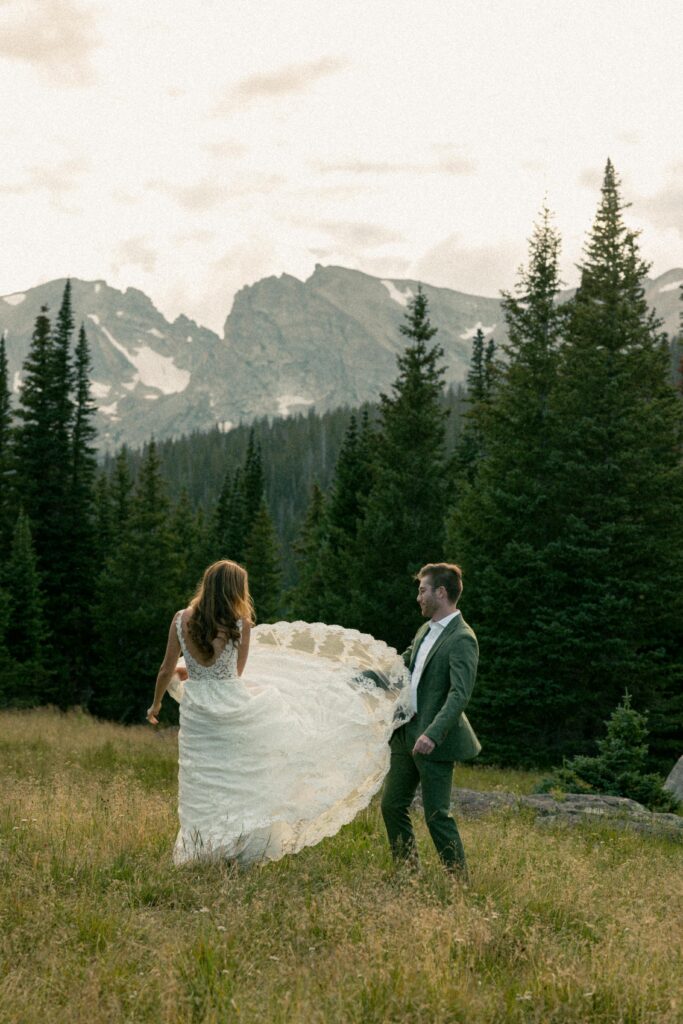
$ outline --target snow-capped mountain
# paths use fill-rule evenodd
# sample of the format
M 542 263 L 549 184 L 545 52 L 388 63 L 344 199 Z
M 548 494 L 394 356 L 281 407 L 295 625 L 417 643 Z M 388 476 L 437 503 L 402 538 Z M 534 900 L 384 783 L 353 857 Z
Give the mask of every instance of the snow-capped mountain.
M 397 373 L 396 356 L 406 343 L 399 329 L 417 281 L 385 280 L 344 268 L 319 266 L 305 282 L 288 275 L 267 278 L 240 290 L 226 319 L 223 338 L 182 315 L 170 324 L 143 292 L 129 287 L 124 293 L 101 281 L 89 282 L 72 279 L 72 300 L 76 323 L 84 322 L 92 351 L 93 393 L 98 405 L 98 430 L 101 447 L 112 449 L 125 442 L 136 447 L 154 434 L 158 439 L 218 425 L 223 429 L 259 416 L 285 415 L 315 407 L 318 411 L 375 399 L 389 388 Z M 472 337 L 478 327 L 501 342 L 506 335 L 499 301 L 424 284 L 432 323 L 440 330 L 435 340 L 443 346 L 447 382 L 463 381 L 469 363 Z M 40 307 L 45 304 L 56 315 L 66 280 L 60 279 L 0 299 L 0 330 L 5 332 L 11 381 L 15 395 L 21 385 L 21 369 Z M 647 283 L 647 298 L 665 320 L 665 329 L 673 336 L 679 329 L 681 270 L 673 270 Z

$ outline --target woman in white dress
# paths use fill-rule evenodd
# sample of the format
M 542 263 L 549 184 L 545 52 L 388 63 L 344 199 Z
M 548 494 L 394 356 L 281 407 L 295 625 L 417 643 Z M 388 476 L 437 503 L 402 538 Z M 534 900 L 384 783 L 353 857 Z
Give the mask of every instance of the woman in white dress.
M 246 864 L 278 859 L 332 835 L 366 806 L 380 787 L 389 766 L 388 739 L 405 714 L 408 673 L 395 650 L 369 636 L 342 627 L 298 622 L 252 626 L 254 618 L 246 571 L 234 561 L 222 560 L 210 566 L 188 608 L 176 613 L 170 627 L 166 652 L 157 679 L 154 701 L 146 716 L 155 725 L 163 696 L 167 690 L 180 704 L 179 761 L 179 831 L 173 854 L 175 864 L 200 859 L 231 858 Z M 181 683 L 176 666 L 182 654 L 188 679 Z

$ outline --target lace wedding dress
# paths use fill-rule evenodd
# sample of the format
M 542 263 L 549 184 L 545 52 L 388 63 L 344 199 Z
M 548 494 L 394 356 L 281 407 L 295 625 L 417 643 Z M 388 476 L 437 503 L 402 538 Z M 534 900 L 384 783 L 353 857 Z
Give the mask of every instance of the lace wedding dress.
M 244 864 L 277 859 L 331 836 L 353 819 L 379 789 L 389 766 L 389 740 L 392 730 L 407 717 L 408 673 L 395 650 L 367 635 L 338 626 L 297 622 L 253 627 L 245 675 L 236 677 L 237 647 L 230 642 L 208 668 L 198 663 L 187 650 L 179 612 L 175 622 L 189 677 L 183 685 L 176 676 L 169 692 L 180 704 L 179 763 L 179 832 L 173 853 L 176 865 L 196 859 L 234 858 Z

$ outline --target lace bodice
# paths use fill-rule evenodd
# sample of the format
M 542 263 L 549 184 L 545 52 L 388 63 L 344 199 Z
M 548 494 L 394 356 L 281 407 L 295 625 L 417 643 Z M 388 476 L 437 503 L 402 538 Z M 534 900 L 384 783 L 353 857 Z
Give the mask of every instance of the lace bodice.
M 202 680 L 228 680 L 237 678 L 237 666 L 238 650 L 237 645 L 229 640 L 221 652 L 211 665 L 203 665 L 194 658 L 187 648 L 182 629 L 182 618 L 183 610 L 176 614 L 176 627 L 179 641 L 188 673 L 189 681 Z M 241 619 L 237 623 L 241 633 Z

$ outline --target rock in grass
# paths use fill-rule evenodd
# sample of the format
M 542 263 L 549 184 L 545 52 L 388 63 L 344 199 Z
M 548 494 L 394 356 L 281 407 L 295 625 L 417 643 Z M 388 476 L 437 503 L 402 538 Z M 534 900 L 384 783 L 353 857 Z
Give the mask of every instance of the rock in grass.
M 454 788 L 451 804 L 455 812 L 465 817 L 476 817 L 502 809 L 516 810 L 528 808 L 535 812 L 537 824 L 545 825 L 556 824 L 571 825 L 600 820 L 615 828 L 666 836 L 683 841 L 683 818 L 675 814 L 651 812 L 635 800 L 616 796 L 595 794 L 566 794 L 559 798 L 549 794 L 536 794 L 521 796 L 506 792 L 486 792 L 460 788 Z M 419 790 L 414 802 L 416 806 L 422 806 Z
M 670 792 L 683 804 L 683 756 L 680 756 L 663 785 L 664 789 Z

